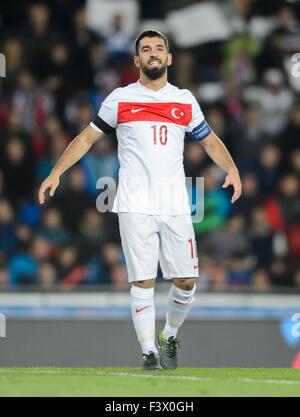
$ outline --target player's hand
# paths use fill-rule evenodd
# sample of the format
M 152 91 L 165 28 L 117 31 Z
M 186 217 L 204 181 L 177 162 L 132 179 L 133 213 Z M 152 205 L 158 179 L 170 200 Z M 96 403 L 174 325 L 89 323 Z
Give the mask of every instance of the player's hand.
M 52 173 L 44 180 L 40 187 L 38 195 L 40 204 L 44 204 L 45 200 L 45 192 L 49 189 L 50 189 L 49 194 L 51 198 L 54 194 L 59 184 L 59 175 L 54 174 Z
M 235 170 L 229 171 L 229 172 L 225 179 L 223 186 L 223 188 L 227 188 L 230 185 L 232 185 L 234 189 L 234 192 L 231 201 L 231 203 L 233 203 L 241 196 L 242 188 L 242 187 L 239 175 L 238 170 L 234 169 Z

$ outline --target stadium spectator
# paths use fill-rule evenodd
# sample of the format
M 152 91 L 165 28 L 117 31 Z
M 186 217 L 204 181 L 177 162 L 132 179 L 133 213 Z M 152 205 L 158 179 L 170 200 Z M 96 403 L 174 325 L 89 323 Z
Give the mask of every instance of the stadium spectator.
M 15 224 L 14 216 L 14 212 L 12 207 L 6 199 L 2 198 L 0 201 L 0 252 L 4 252 L 10 256 L 17 248 L 17 244 L 15 230 L 16 225 Z
M 33 236 L 34 232 L 32 228 L 25 224 L 19 223 L 16 227 L 15 233 L 17 241 L 18 249 L 21 252 L 25 251 L 30 245 L 30 243 L 33 239 Z
M 88 208 L 84 213 L 81 221 L 79 225 L 79 234 L 77 240 L 79 246 L 81 250 L 81 254 L 88 256 L 95 253 L 98 249 L 100 245 L 104 243 L 107 239 L 107 232 L 106 225 L 104 220 L 104 216 L 100 213 L 94 208 Z
M 295 274 L 294 275 L 293 280 L 293 284 L 294 284 L 296 288 L 300 288 L 300 270 L 297 270 Z
M 11 257 L 8 265 L 9 271 L 9 279 L 11 285 L 17 285 L 36 284 L 37 280 L 37 274 L 39 263 L 48 260 L 50 255 L 50 249 L 48 244 L 46 240 L 36 235 L 29 249 L 25 251 L 18 253 Z
M 26 58 L 24 52 L 21 42 L 18 38 L 14 37 L 9 37 L 11 38 L 7 38 L 3 45 L 3 53 L 6 59 L 6 74 L 5 81 L 6 87 L 9 91 L 14 88 L 15 84 L 16 84 L 17 76 L 20 71 L 24 66 L 24 62 Z
M 126 59 L 128 55 L 132 54 L 134 47 L 134 39 L 133 34 L 124 28 L 123 14 L 118 14 L 113 17 L 111 26 L 111 30 L 104 34 L 106 45 L 106 49 L 109 55 L 113 62 L 118 63 L 122 63 L 122 59 Z
M 24 143 L 20 137 L 16 136 L 11 136 L 6 140 L 1 157 L 1 166 L 3 174 L 4 186 L 4 192 L 13 202 L 21 201 L 24 199 L 32 199 L 35 182 L 34 183 L 35 163 L 31 148 L 26 148 Z
M 299 142 L 300 128 L 300 102 L 291 109 L 290 118 L 289 122 L 285 129 L 280 136 L 279 141 L 280 148 L 286 150 L 283 154 L 284 158 L 285 166 L 287 169 L 289 166 L 289 160 L 292 155 L 294 151 L 300 148 Z
M 85 212 L 88 208 L 94 207 L 94 202 L 89 196 L 87 190 L 87 182 L 85 173 L 80 166 L 76 166 L 70 171 L 65 187 L 64 192 L 60 195 L 56 201 L 56 208 L 58 206 L 62 213 L 64 223 L 65 223 L 69 230 L 73 232 L 78 233 L 80 225 L 79 219 L 82 219 Z
M 52 47 L 50 51 L 46 69 L 44 74 L 45 80 L 45 84 L 49 92 L 53 93 L 54 99 L 54 108 L 56 109 L 56 113 L 62 118 L 65 106 L 65 105 L 70 95 L 74 94 L 73 87 L 74 83 L 73 79 L 74 75 L 74 71 L 71 62 L 70 49 L 66 43 L 62 41 L 57 41 Z
M 83 283 L 86 283 L 87 272 L 87 268 L 82 262 L 82 256 L 78 253 L 77 246 L 69 245 L 62 248 L 60 252 L 56 261 L 57 272 L 59 279 L 59 287 L 64 290 L 69 290 Z
M 9 288 L 9 276 L 7 268 L 3 265 L 0 265 L 0 290 L 10 289 Z
M 82 90 L 86 90 L 91 88 L 93 84 L 93 71 L 95 68 L 91 59 L 90 58 L 90 49 L 94 46 L 99 45 L 100 48 L 101 37 L 92 30 L 88 28 L 87 23 L 85 9 L 84 7 L 80 7 L 73 13 L 72 20 L 72 25 L 70 30 L 67 35 L 71 56 L 71 64 L 68 69 L 72 68 L 72 74 L 73 88 L 76 84 L 75 92 L 78 92 Z M 105 54 L 105 50 L 102 47 L 101 51 Z M 81 65 L 84 61 L 85 65 Z M 74 94 L 74 89 L 71 93 Z
M 206 117 L 207 120 L 209 124 L 219 137 L 222 137 L 222 139 L 230 151 L 233 150 L 233 146 L 232 139 L 233 135 L 230 129 L 230 123 L 226 123 L 224 111 L 222 111 L 222 107 L 220 106 L 213 106 L 207 110 Z
M 120 246 L 114 243 L 107 243 L 103 245 L 102 250 L 102 256 L 104 265 L 109 269 L 113 266 L 120 263 L 123 264 L 125 263 L 123 256 Z
M 203 267 L 204 269 L 208 275 L 210 288 L 214 290 L 221 291 L 226 291 L 229 287 L 228 276 L 228 272 L 225 266 L 221 264 L 217 264 L 215 263 L 208 265 L 207 261 L 205 267 L 205 263 Z
M 266 143 L 266 137 L 263 130 L 262 121 L 262 112 L 260 107 L 256 105 L 249 105 L 245 110 L 244 115 L 244 119 L 242 127 L 239 132 L 240 136 L 240 140 L 237 139 L 235 143 L 235 154 L 238 159 L 240 168 L 244 169 L 248 167 L 253 170 L 254 162 L 258 154 L 261 149 Z
M 289 268 L 288 264 L 284 258 L 275 258 L 272 262 L 270 266 L 270 273 L 272 285 L 278 287 L 284 287 L 291 286 L 293 283 L 290 269 Z
M 268 268 L 268 267 L 272 261 L 273 255 L 273 250 L 274 232 L 272 231 L 267 218 L 265 209 L 261 206 L 257 206 L 252 209 L 251 214 L 251 222 L 249 230 L 249 238 L 252 246 L 252 250 L 254 255 L 256 259 L 256 266 L 259 268 Z
M 38 85 L 32 73 L 26 69 L 22 69 L 18 76 L 17 82 L 17 86 L 12 95 L 11 102 L 11 106 L 19 115 L 21 119 L 21 126 L 27 133 L 31 133 L 36 130 L 34 129 L 43 128 L 45 124 L 47 116 L 50 115 L 54 108 L 53 97 L 49 91 L 43 85 Z
M 7 115 L 6 121 L 5 125 L 3 125 L 1 130 L 0 131 L 1 139 L 0 148 L 0 152 L 3 148 L 3 145 L 6 143 L 7 139 L 11 136 L 16 136 L 21 137 L 25 145 L 30 146 L 30 137 L 21 126 L 21 117 L 19 113 L 15 110 L 11 109 Z
M 297 175 L 298 181 L 300 180 L 300 148 L 298 149 L 296 149 L 290 156 L 290 165 L 289 167 L 291 172 L 292 172 Z
M 178 51 L 176 59 L 175 68 L 174 66 L 173 72 L 174 84 L 178 86 L 179 88 L 183 88 L 194 89 L 195 86 L 194 81 L 194 75 L 195 61 L 194 56 L 191 51 Z
M 211 258 L 216 262 L 222 262 L 234 258 L 234 256 L 246 253 L 249 251 L 249 242 L 244 232 L 244 220 L 242 216 L 238 215 L 234 215 L 229 219 L 227 223 L 220 228 L 218 228 L 205 236 L 201 241 L 201 252 L 205 253 L 207 257 Z
M 42 217 L 41 225 L 38 229 L 38 234 L 42 237 L 49 243 L 54 254 L 61 246 L 65 245 L 70 242 L 71 238 L 69 233 L 65 228 L 63 224 L 60 211 L 55 208 L 48 208 L 44 213 Z
M 266 197 L 275 193 L 280 178 L 281 170 L 281 158 L 282 154 L 279 148 L 276 145 L 270 144 L 264 146 L 259 154 L 259 162 L 256 174 L 259 180 L 261 193 Z
M 4 192 L 4 187 L 3 174 L 1 170 L 0 171 L 0 198 L 2 197 L 4 193 L 3 190 Z
M 252 86 L 245 89 L 245 100 L 250 103 L 258 103 L 261 107 L 263 116 L 262 120 L 264 132 L 268 135 L 273 136 L 279 135 L 283 130 L 286 125 L 288 119 L 288 115 L 294 101 L 294 95 L 292 91 L 284 85 L 284 77 L 282 72 L 275 68 L 269 68 L 263 75 L 263 86 Z
M 263 292 L 267 292 L 271 290 L 271 283 L 269 275 L 266 270 L 260 269 L 253 272 L 251 283 L 255 291 Z
M 21 37 L 27 57 L 29 63 L 35 77 L 42 80 L 45 75 L 45 71 L 47 68 L 48 57 L 49 51 L 56 40 L 58 40 L 61 36 L 53 24 L 50 23 L 50 11 L 48 6 L 44 2 L 34 3 L 29 5 L 28 12 L 28 19 L 27 24 L 21 33 Z
M 287 174 L 281 178 L 279 185 L 279 190 L 280 192 L 278 197 L 281 211 L 285 226 L 292 226 L 299 223 L 300 215 L 300 206 L 299 185 L 299 181 L 296 175 L 292 174 Z
M 37 273 L 37 284 L 38 284 L 41 291 L 49 291 L 53 290 L 56 286 L 57 280 L 57 274 L 55 268 L 52 263 L 46 262 L 44 262 L 39 265 Z
M 128 285 L 128 281 L 126 268 L 120 264 L 117 264 L 112 267 L 110 275 L 110 280 L 114 285 L 116 288 L 123 289 L 127 289 Z
M 243 198 L 236 202 L 233 208 L 233 213 L 239 214 L 243 216 L 246 222 L 246 225 L 249 226 L 251 218 L 251 213 L 253 208 L 263 203 L 263 198 L 259 188 L 258 179 L 253 173 L 249 172 L 241 177 L 242 184 L 243 190 Z
M 250 285 L 251 281 L 252 272 L 247 257 L 242 253 L 236 255 L 230 259 L 229 263 L 229 267 L 228 280 L 230 285 L 235 288 L 239 288 L 246 285 Z
M 244 120 L 244 103 L 243 90 L 241 86 L 233 76 L 227 76 L 224 80 L 224 104 L 228 115 L 230 120 L 235 124 L 240 125 Z
M 87 284 L 109 284 L 110 282 L 109 275 L 105 267 L 104 266 L 102 259 L 101 254 L 93 257 L 86 263 L 86 274 L 84 282 Z

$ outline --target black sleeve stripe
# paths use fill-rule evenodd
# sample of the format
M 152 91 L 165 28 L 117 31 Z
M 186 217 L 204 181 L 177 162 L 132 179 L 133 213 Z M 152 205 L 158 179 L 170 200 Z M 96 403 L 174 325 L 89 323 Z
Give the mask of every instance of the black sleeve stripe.
M 97 115 L 93 120 L 92 123 L 98 128 L 102 131 L 107 134 L 113 132 L 115 129 L 108 124 L 102 119 Z

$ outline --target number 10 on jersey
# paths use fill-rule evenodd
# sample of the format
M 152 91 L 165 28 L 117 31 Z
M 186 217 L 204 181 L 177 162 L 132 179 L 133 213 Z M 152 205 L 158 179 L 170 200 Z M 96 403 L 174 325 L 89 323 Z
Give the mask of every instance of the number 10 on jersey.
M 153 128 L 153 143 L 155 146 L 158 142 L 158 139 L 161 145 L 165 145 L 167 144 L 168 136 L 168 130 L 166 125 L 162 125 L 158 126 L 156 125 L 151 126 L 151 128 L 152 130 Z

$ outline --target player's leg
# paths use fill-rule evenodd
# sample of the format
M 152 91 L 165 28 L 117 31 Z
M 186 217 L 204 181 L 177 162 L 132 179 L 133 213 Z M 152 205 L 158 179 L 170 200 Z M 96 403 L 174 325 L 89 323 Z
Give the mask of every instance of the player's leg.
M 150 280 L 136 281 L 132 282 L 131 293 L 131 306 L 132 318 L 137 337 L 138 340 L 141 346 L 144 361 L 143 365 L 144 369 L 154 370 L 158 368 L 158 351 L 155 344 L 155 317 L 154 294 L 154 289 L 155 279 L 148 279 Z
M 168 296 L 166 320 L 164 330 L 159 334 L 160 358 L 160 363 L 166 369 L 175 369 L 177 366 L 177 347 L 179 343 L 177 336 L 178 329 L 182 326 L 191 308 L 194 298 L 196 283 L 198 276 L 198 262 L 197 251 L 192 223 L 189 216 L 172 216 L 161 226 L 161 244 L 160 263 L 164 274 L 164 278 L 173 280 Z
M 177 369 L 177 348 L 180 343 L 177 337 L 177 333 L 187 317 L 193 303 L 196 285 L 196 278 L 177 278 L 173 279 L 173 283 L 170 289 L 168 297 L 166 320 L 164 329 L 159 334 L 158 342 L 160 349 L 160 365 L 165 369 Z
M 132 284 L 130 292 L 131 296 L 131 306 L 132 318 L 137 337 L 141 347 L 144 360 L 144 369 L 157 369 L 158 365 L 157 356 L 158 352 L 155 343 L 155 317 L 154 294 L 154 286 L 157 273 L 159 246 L 159 240 L 158 231 L 152 216 L 130 213 L 119 213 L 119 223 L 122 246 L 127 266 L 129 282 Z
M 173 283 L 170 289 L 168 297 L 168 302 L 165 327 L 162 332 L 162 334 L 165 339 L 169 339 L 171 337 L 176 338 L 179 329 L 182 325 L 187 317 L 192 305 L 194 299 L 196 284 L 196 278 L 174 278 Z

